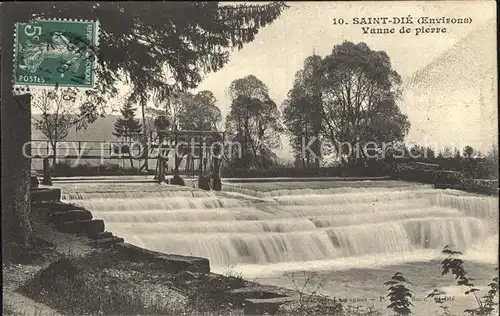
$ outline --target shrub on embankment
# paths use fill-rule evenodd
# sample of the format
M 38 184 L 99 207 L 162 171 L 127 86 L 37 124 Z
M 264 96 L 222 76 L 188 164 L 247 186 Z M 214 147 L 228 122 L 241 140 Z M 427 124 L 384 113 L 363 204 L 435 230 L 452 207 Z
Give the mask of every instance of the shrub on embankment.
M 85 176 L 105 176 L 128 175 L 137 175 L 154 174 L 154 170 L 145 171 L 143 170 L 129 168 L 125 168 L 115 164 L 93 165 L 89 163 L 86 163 L 74 165 L 68 162 L 59 162 L 51 167 L 51 175 L 57 177 Z
M 498 195 L 498 178 L 474 179 L 476 175 L 492 175 L 479 168 L 477 172 L 446 170 L 428 170 L 416 169 L 405 163 L 400 163 L 392 165 L 384 165 L 379 163 L 368 166 L 362 165 L 351 165 L 315 168 L 277 167 L 266 169 L 222 169 L 222 177 L 227 178 L 273 178 L 292 177 L 296 178 L 307 177 L 378 177 L 389 176 L 394 179 L 437 185 L 438 188 L 450 188 L 485 194 Z M 60 162 L 51 168 L 52 176 L 105 176 L 128 175 L 152 175 L 156 172 L 152 170 L 145 171 L 137 169 L 125 168 L 113 164 L 103 165 L 80 164 L 74 166 L 67 162 Z M 182 179 L 171 184 L 183 185 Z

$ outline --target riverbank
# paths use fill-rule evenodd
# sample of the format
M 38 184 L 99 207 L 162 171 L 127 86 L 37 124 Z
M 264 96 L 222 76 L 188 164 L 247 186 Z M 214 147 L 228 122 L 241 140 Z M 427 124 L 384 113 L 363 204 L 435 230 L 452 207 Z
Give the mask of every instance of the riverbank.
M 459 172 L 437 171 L 439 176 L 431 171 L 413 170 L 414 171 L 400 173 L 400 175 L 363 177 L 330 177 L 326 176 L 304 177 L 266 177 L 258 178 L 254 177 L 226 178 L 222 178 L 223 191 L 228 191 L 227 186 L 236 186 L 246 184 L 271 184 L 296 182 L 298 184 L 306 182 L 349 182 L 353 183 L 367 181 L 371 181 L 374 186 L 376 182 L 384 183 L 387 181 L 405 181 L 417 183 L 431 184 L 437 189 L 450 189 L 492 196 L 498 196 L 499 192 L 498 179 L 474 179 L 466 178 L 462 179 Z M 152 175 L 115 175 L 113 176 L 69 176 L 55 177 L 51 180 L 56 184 L 89 183 L 106 183 L 113 184 L 118 182 L 135 184 L 146 183 L 157 183 Z M 182 176 L 187 186 L 191 187 L 198 188 L 198 177 Z
M 298 278 L 290 279 L 289 288 L 299 287 L 296 291 L 269 285 L 264 285 L 244 280 L 238 272 L 230 271 L 225 275 L 206 272 L 175 271 L 154 260 L 146 260 L 128 255 L 116 247 L 105 249 L 87 246 L 89 241 L 85 236 L 77 236 L 57 232 L 47 223 L 34 221 L 35 235 L 38 241 L 37 256 L 31 264 L 8 264 L 3 266 L 4 274 L 4 315 L 27 316 L 89 315 L 262 315 L 246 310 L 246 298 L 268 299 L 269 304 L 282 300 L 279 296 L 293 299 L 280 305 L 275 315 L 372 315 L 388 315 L 388 310 L 380 307 L 376 309 L 366 301 L 336 301 L 315 293 L 311 294 L 310 289 L 318 287 L 316 279 L 304 280 Z M 324 285 L 342 292 L 349 275 L 345 275 L 340 280 L 332 280 Z

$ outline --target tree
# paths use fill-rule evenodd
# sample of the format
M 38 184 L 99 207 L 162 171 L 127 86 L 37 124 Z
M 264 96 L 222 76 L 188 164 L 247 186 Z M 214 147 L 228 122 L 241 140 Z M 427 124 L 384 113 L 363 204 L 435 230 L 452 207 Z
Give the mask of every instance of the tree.
M 167 98 L 173 91 L 195 88 L 202 79 L 201 73 L 219 70 L 229 61 L 229 48 L 240 47 L 254 39 L 259 29 L 275 21 L 286 7 L 282 2 L 251 6 L 233 5 L 219 6 L 218 2 L 157 2 L 145 3 L 123 2 L 71 2 L 3 3 L 1 10 L 2 56 L 13 56 L 14 38 L 14 23 L 27 21 L 37 18 L 55 18 L 99 20 L 101 32 L 98 60 L 97 79 L 98 84 L 97 91 L 101 94 L 113 95 L 117 92 L 116 83 L 124 79 L 132 91 L 131 99 L 141 100 L 141 105 L 148 99 L 148 93 L 156 92 L 161 98 Z M 31 112 L 31 95 L 14 96 L 11 84 L 13 65 L 11 58 L 2 58 L 2 102 L 9 106 L 2 106 L 2 213 L 4 217 L 4 246 L 17 251 L 16 243 L 29 244 L 31 228 L 28 219 L 29 210 L 30 160 L 22 154 L 23 145 L 31 140 L 30 122 Z M 95 104 L 89 104 L 83 108 L 86 117 L 91 117 L 99 107 Z
M 76 127 L 77 130 L 86 128 L 89 122 L 94 122 L 97 118 L 97 113 L 89 113 L 85 107 L 93 103 L 92 99 L 96 96 L 91 92 L 80 92 L 75 89 L 56 89 L 52 90 L 44 90 L 34 95 L 33 101 L 32 105 L 42 112 L 40 117 L 33 116 L 35 128 L 42 132 L 49 142 L 51 146 L 53 155 L 53 166 L 57 161 L 57 143 L 65 140 L 71 128 Z M 92 118 L 85 117 L 86 114 L 92 114 Z
M 439 152 L 438 157 L 440 159 L 449 159 L 453 157 L 454 156 L 454 152 L 452 148 L 448 146 L 446 146 Z
M 308 143 L 308 139 L 311 134 L 312 127 L 309 117 L 309 103 L 301 86 L 297 79 L 301 77 L 301 70 L 296 75 L 294 86 L 288 93 L 288 98 L 283 101 L 282 108 L 283 118 L 287 131 L 290 136 L 290 143 L 292 150 L 297 162 L 304 167 L 310 164 L 310 158 L 309 151 L 305 152 L 306 156 L 304 158 L 302 153 L 303 143 Z
M 304 67 L 296 73 L 293 87 L 288 93 L 288 98 L 284 101 L 282 110 L 286 126 L 290 135 L 291 146 L 295 155 L 303 156 L 304 145 L 312 141 L 311 149 L 315 157 L 311 159 L 309 151 L 305 151 L 305 157 L 302 157 L 303 166 L 308 165 L 308 167 L 313 160 L 317 168 L 321 157 L 320 146 L 320 136 L 322 121 L 321 82 L 322 72 L 321 57 L 314 55 L 307 58 L 304 62 Z
M 460 162 L 461 167 L 461 171 L 463 172 L 466 177 L 472 178 L 476 176 L 477 176 L 478 170 L 479 172 L 478 167 L 481 165 L 477 162 L 480 160 L 473 158 L 476 158 L 477 152 L 474 148 L 469 145 L 468 145 L 463 148 L 462 153 L 462 158 Z
M 332 53 L 324 58 L 323 63 L 322 95 L 323 107 L 323 116 L 322 135 L 333 143 L 348 142 L 353 149 L 358 142 L 360 149 L 368 142 L 372 141 L 376 143 L 402 141 L 408 132 L 410 125 L 406 116 L 400 112 L 397 102 L 400 95 L 400 75 L 392 68 L 389 56 L 383 51 L 373 51 L 364 43 L 355 44 L 347 41 L 342 44 L 334 46 Z M 365 157 L 362 149 L 356 156 Z
M 135 112 L 137 109 L 132 107 L 132 105 L 128 102 L 123 105 L 121 112 L 122 117 L 117 118 L 114 124 L 114 130 L 113 135 L 123 140 L 128 143 L 127 150 L 132 170 L 134 167 L 132 156 L 132 143 L 137 137 L 141 132 L 142 126 L 139 121 L 140 120 L 135 119 Z
M 493 146 L 482 159 L 479 159 L 478 165 L 479 177 L 481 178 L 498 179 L 499 171 L 499 167 L 498 165 L 499 161 L 498 148 L 497 146 Z
M 276 158 L 272 150 L 280 146 L 280 133 L 284 131 L 279 119 L 280 115 L 275 102 L 271 100 L 267 86 L 252 74 L 244 78 L 234 80 L 231 84 L 229 89 L 229 93 L 232 100 L 231 108 L 226 120 L 226 130 L 232 139 L 240 143 L 242 147 L 242 157 L 236 157 L 236 162 L 240 167 L 249 168 L 249 167 L 264 168 L 270 166 L 271 162 Z
M 468 145 L 469 146 L 465 146 L 463 150 L 463 157 L 466 158 L 471 159 L 476 152 L 475 149 Z
M 222 115 L 220 109 L 215 105 L 216 99 L 212 92 L 207 90 L 199 92 L 195 95 L 189 93 L 184 95 L 183 102 L 179 115 L 179 124 L 180 130 L 216 131 L 219 129 L 219 125 L 222 120 Z M 187 165 L 188 169 L 191 168 L 191 163 L 195 157 L 191 156 L 191 151 L 188 151 L 187 156 Z M 203 163 L 200 159 L 200 164 Z
M 65 100 L 63 94 L 53 91 L 43 91 L 39 97 L 34 100 L 33 105 L 41 111 L 41 119 L 34 117 L 35 122 L 34 126 L 45 136 L 51 145 L 53 156 L 53 160 L 52 164 L 55 165 L 57 161 L 57 143 L 61 141 L 65 140 L 74 121 L 74 109 L 73 105 Z
M 401 272 L 396 272 L 393 276 L 390 281 L 385 282 L 383 284 L 387 286 L 388 294 L 385 296 L 389 299 L 390 303 L 387 307 L 393 311 L 395 315 L 406 316 L 411 314 L 411 306 L 414 306 L 411 302 L 412 296 L 413 298 L 412 292 L 407 285 L 411 283 L 405 279 Z
M 195 94 L 188 92 L 175 92 L 167 100 L 157 100 L 157 107 L 147 109 L 148 115 L 155 117 L 161 115 L 165 115 L 172 124 L 174 129 L 181 131 L 186 130 L 213 131 L 218 131 L 222 117 L 220 109 L 215 105 L 216 99 L 212 92 L 207 90 L 203 90 Z M 176 157 L 176 170 L 182 161 L 182 157 Z
M 320 158 L 321 160 L 320 139 L 320 134 L 322 126 L 322 96 L 323 94 L 321 85 L 322 83 L 323 66 L 321 57 L 314 55 L 307 58 L 304 63 L 304 73 L 303 82 L 305 89 L 306 95 L 310 105 L 309 116 L 312 126 L 312 132 L 314 139 L 311 148 L 315 156 L 314 161 L 315 167 L 319 169 Z
M 212 92 L 207 90 L 198 92 L 196 95 L 190 94 L 185 94 L 183 101 L 183 105 L 180 110 L 179 117 L 179 126 L 181 130 L 218 131 L 218 126 L 222 119 L 221 110 L 215 105 L 216 99 Z

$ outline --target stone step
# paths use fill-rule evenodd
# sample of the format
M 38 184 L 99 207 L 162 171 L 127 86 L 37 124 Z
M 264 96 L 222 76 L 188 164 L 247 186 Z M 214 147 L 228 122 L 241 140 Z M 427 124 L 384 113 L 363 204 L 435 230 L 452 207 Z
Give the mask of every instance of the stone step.
M 57 224 L 58 223 L 75 221 L 86 220 L 91 220 L 93 217 L 90 211 L 86 210 L 68 210 L 70 211 L 55 212 L 51 213 L 50 216 L 52 221 Z
M 284 297 L 284 296 L 277 293 L 271 292 L 267 289 L 263 287 L 245 287 L 232 290 L 229 293 L 234 304 L 238 306 L 242 306 L 246 299 L 267 299 L 271 298 Z
M 71 221 L 60 223 L 57 227 L 61 232 L 77 234 L 95 235 L 95 234 L 104 232 L 104 228 L 105 228 L 103 220 L 83 220 L 79 221 Z
M 60 201 L 61 197 L 61 190 L 59 189 L 40 189 L 36 190 L 31 190 L 30 194 L 32 203 L 40 203 L 47 202 Z
M 276 313 L 281 305 L 285 303 L 295 301 L 297 298 L 287 297 L 275 297 L 277 298 L 259 299 L 246 299 L 244 303 L 245 303 L 244 310 L 244 315 L 272 315 Z
M 113 236 L 112 237 L 99 239 L 92 242 L 91 244 L 95 246 L 104 247 L 106 248 L 111 247 L 118 243 L 123 243 L 124 241 L 124 239 L 119 237 Z
M 112 236 L 114 235 L 110 232 L 106 231 L 105 232 L 101 232 L 93 235 L 90 235 L 89 237 L 95 240 L 103 239 L 108 238 L 114 237 Z
M 41 204 L 34 204 L 34 208 L 32 209 L 38 209 L 44 211 L 48 212 L 46 213 L 62 212 L 76 210 L 86 210 L 82 207 L 70 204 L 64 203 L 58 201 L 58 202 L 45 203 Z
M 37 175 L 33 175 L 32 173 L 31 178 L 31 188 L 34 189 L 38 189 L 40 184 L 40 181 Z
M 186 256 L 165 254 L 163 253 L 152 251 L 126 243 L 116 244 L 116 248 L 119 248 L 126 259 L 133 261 L 138 261 L 151 260 L 170 273 L 179 273 L 183 271 L 187 271 L 205 273 L 210 273 L 210 267 L 209 260 L 205 258 Z

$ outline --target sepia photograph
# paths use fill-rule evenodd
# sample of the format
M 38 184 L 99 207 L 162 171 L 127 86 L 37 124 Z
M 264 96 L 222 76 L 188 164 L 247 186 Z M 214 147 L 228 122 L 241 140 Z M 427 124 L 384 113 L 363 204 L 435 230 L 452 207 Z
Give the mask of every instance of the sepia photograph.
M 271 1 L 267 2 L 165 1 L 29 1 L 0 3 L 2 258 L 3 316 L 103 315 L 302 315 L 365 316 L 452 315 L 499 316 L 499 217 L 497 15 L 496 1 Z

